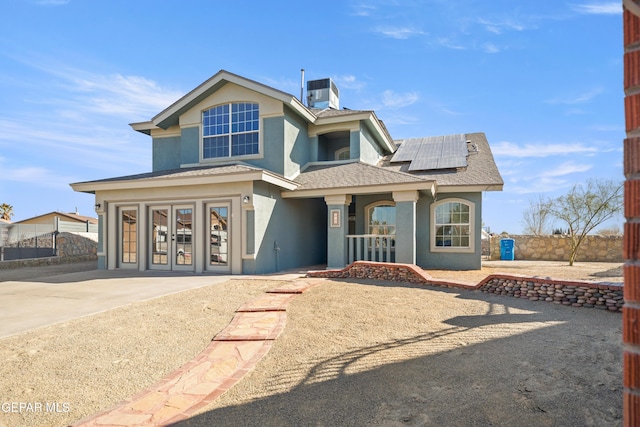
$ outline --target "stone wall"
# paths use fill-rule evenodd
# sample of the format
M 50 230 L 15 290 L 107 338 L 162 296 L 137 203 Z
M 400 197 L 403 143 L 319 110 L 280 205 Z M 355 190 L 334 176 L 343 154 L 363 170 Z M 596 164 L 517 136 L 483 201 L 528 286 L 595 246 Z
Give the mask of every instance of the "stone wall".
M 97 255 L 98 239 L 98 233 L 85 232 L 73 233 L 68 233 L 64 232 L 58 234 L 56 242 L 57 254 L 60 257 L 65 257 L 87 255 Z
M 66 263 L 97 260 L 97 254 L 98 238 L 97 233 L 65 233 L 57 234 L 57 256 L 53 257 L 34 258 L 8 261 L 0 261 L 0 269 L 7 269 L 56 264 L 62 264 Z
M 429 274 L 415 265 L 407 264 L 398 264 L 357 261 L 340 270 L 329 270 L 308 272 L 306 277 L 371 279 L 377 280 L 394 281 L 449 288 L 455 288 L 507 296 L 568 306 L 602 309 L 614 312 L 621 312 L 623 305 L 623 285 L 613 283 L 560 280 L 549 278 L 545 278 L 498 274 L 490 275 L 477 284 L 437 279 L 432 278 Z
M 570 253 L 570 238 L 557 235 L 544 236 L 522 235 L 511 235 L 506 237 L 514 239 L 514 259 L 520 260 L 563 261 L 568 261 Z M 579 247 L 576 262 L 623 262 L 622 249 L 622 236 L 608 236 L 588 235 Z M 495 236 L 491 238 L 490 260 L 501 260 L 500 240 L 505 237 Z

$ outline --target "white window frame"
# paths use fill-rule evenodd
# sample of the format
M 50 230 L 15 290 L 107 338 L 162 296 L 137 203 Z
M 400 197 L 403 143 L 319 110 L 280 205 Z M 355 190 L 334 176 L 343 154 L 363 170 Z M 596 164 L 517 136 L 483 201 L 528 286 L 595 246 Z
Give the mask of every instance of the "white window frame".
M 200 140 L 199 144 L 200 160 L 202 162 L 222 162 L 227 161 L 230 159 L 248 159 L 263 158 L 263 120 L 260 112 L 261 108 L 260 103 L 253 101 L 231 101 L 209 106 L 201 110 L 200 115 Z M 232 155 L 233 135 L 245 133 L 251 133 L 256 131 L 232 132 L 232 125 L 233 123 L 231 117 L 233 113 L 233 104 L 254 104 L 258 105 L 259 120 L 257 134 L 258 132 L 258 152 L 249 154 L 237 155 Z M 212 137 L 204 135 L 204 112 L 225 105 L 229 105 L 229 133 L 217 135 L 218 136 L 228 135 L 229 139 L 228 155 L 219 157 L 204 157 L 205 138 Z
M 341 160 L 349 160 L 350 158 L 350 147 L 344 147 L 335 151 L 335 159 L 336 161 Z M 349 155 L 345 158 L 341 158 L 346 152 Z
M 372 230 L 372 226 L 369 220 L 370 216 L 370 210 L 377 207 L 386 206 L 390 206 L 394 208 L 396 207 L 396 203 L 393 201 L 386 200 L 382 200 L 370 204 L 365 207 L 365 221 L 367 234 L 373 234 Z M 397 224 L 391 224 L 394 229 L 394 236 L 397 229 Z
M 475 203 L 465 199 L 457 198 L 447 198 L 432 204 L 430 208 L 430 248 L 431 252 L 450 253 L 475 253 L 475 230 L 476 226 L 475 221 Z M 439 225 L 436 222 L 436 209 L 440 206 L 449 203 L 459 203 L 467 205 L 469 208 L 469 247 L 443 246 L 436 246 L 436 233 Z

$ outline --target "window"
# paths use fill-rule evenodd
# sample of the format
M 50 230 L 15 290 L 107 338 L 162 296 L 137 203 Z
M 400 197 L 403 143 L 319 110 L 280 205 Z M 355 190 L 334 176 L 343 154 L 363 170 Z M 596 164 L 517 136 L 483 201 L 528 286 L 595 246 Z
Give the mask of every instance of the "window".
M 137 263 L 137 209 L 120 209 L 120 216 L 121 238 L 121 245 L 120 249 L 121 255 L 121 264 L 133 264 Z
M 259 107 L 257 103 L 231 103 L 217 106 L 202 112 L 203 138 L 203 158 L 221 158 L 225 157 L 250 155 L 259 153 Z
M 386 235 L 391 234 L 395 234 L 395 205 L 390 202 L 379 202 L 367 208 L 368 216 L 367 220 L 368 228 L 368 234 Z
M 335 153 L 335 160 L 349 160 L 350 158 L 350 147 L 346 147 L 344 148 L 338 149 Z
M 432 206 L 432 222 L 433 226 L 432 245 L 432 250 L 446 250 L 468 252 L 473 251 L 473 231 L 474 209 L 473 203 L 457 199 L 449 199 L 441 202 Z
M 390 246 L 391 250 L 395 250 L 396 216 L 396 210 L 394 202 L 385 201 L 381 201 L 368 206 L 365 210 L 367 214 L 367 233 L 370 235 L 390 235 L 394 236 L 390 238 L 378 237 L 373 237 L 367 238 L 367 245 L 370 250 L 378 250 L 382 248 L 386 248 Z

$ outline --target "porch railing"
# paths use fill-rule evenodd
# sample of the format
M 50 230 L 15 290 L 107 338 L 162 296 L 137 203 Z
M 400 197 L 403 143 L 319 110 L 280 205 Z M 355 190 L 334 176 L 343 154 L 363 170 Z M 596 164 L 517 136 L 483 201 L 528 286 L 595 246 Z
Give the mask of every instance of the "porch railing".
M 367 261 L 390 262 L 395 262 L 395 234 L 380 235 L 378 234 L 367 234 L 363 235 L 347 235 L 348 245 L 348 262 L 349 264 L 355 261 Z

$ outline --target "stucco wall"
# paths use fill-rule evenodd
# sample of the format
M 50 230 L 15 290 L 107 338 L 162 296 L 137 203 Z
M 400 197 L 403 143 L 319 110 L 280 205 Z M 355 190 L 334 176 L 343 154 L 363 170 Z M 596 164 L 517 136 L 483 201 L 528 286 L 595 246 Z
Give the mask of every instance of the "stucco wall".
M 254 274 L 271 273 L 277 271 L 298 267 L 326 263 L 327 243 L 326 205 L 323 199 L 281 199 L 280 189 L 272 185 L 257 181 L 254 186 L 253 202 L 255 207 L 254 232 L 256 256 L 254 260 L 243 260 L 243 273 Z
M 570 253 L 570 241 L 568 237 L 555 235 L 551 236 L 511 235 L 507 237 L 514 239 L 514 259 L 519 260 L 568 261 Z M 588 235 L 579 248 L 576 262 L 623 262 L 622 251 L 622 237 L 606 237 L 594 235 Z M 497 260 L 501 259 L 500 248 L 500 241 L 503 237 L 495 236 L 491 239 L 490 248 L 490 259 Z

